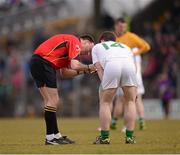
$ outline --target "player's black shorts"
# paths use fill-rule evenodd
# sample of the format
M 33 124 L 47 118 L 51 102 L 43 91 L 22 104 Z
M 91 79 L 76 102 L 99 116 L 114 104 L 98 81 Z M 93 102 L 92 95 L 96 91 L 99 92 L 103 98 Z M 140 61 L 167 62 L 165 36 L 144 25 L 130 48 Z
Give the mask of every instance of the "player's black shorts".
M 56 77 L 56 70 L 52 67 L 51 63 L 44 59 L 38 55 L 33 55 L 30 61 L 30 68 L 31 74 L 38 88 L 45 86 L 48 87 L 53 88 L 57 88 Z

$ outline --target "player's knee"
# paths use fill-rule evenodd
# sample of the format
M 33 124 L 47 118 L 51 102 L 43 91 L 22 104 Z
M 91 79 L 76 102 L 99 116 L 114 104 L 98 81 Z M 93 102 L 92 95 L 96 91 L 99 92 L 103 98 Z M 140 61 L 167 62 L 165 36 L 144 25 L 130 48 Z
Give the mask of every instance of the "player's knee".
M 101 99 L 101 103 L 103 104 L 107 104 L 112 102 L 112 97 L 108 94 L 102 94 Z
M 107 95 L 109 96 L 102 96 L 101 100 L 102 100 L 103 103 L 111 103 L 113 99 L 113 96 Z
M 107 102 L 111 103 L 115 94 L 116 90 L 117 89 L 112 89 L 110 90 L 106 90 L 103 92 L 102 93 L 101 98 L 103 102 Z
M 134 95 L 127 95 L 129 96 L 124 96 L 125 103 L 135 103 L 136 99 L 136 96 Z
M 111 103 L 112 102 L 107 102 L 101 101 L 100 103 L 100 107 L 110 107 Z

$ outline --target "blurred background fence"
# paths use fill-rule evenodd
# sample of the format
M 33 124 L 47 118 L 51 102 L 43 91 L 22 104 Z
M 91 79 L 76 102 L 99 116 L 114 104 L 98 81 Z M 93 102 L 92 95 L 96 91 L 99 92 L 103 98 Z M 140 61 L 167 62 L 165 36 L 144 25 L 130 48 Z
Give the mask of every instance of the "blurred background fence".
M 171 118 L 180 118 L 180 37 L 180 0 L 167 0 L 162 2 L 162 0 L 109 0 L 0 0 L 0 91 L 0 117 L 15 117 L 24 116 L 33 117 L 42 115 L 42 100 L 39 93 L 32 80 L 30 75 L 28 62 L 35 48 L 46 39 L 54 34 L 61 33 L 69 33 L 77 35 L 84 33 L 92 33 L 97 40 L 98 34 L 104 30 L 112 30 L 115 18 L 124 17 L 129 21 L 129 26 L 130 30 L 145 38 L 151 45 L 151 51 L 143 56 L 142 62 L 143 64 L 143 76 L 146 92 L 144 96 L 145 102 L 146 118 L 163 118 L 163 114 L 161 104 L 161 96 L 162 92 L 166 92 L 170 100 L 173 99 L 172 104 Z M 58 74 L 58 86 L 63 105 L 63 111 L 60 107 L 58 114 L 66 116 L 98 116 L 98 93 L 99 81 L 97 75 L 84 75 L 71 79 L 62 79 Z M 91 59 L 84 57 L 84 63 L 91 63 Z M 162 85 L 162 81 L 168 83 L 167 85 Z

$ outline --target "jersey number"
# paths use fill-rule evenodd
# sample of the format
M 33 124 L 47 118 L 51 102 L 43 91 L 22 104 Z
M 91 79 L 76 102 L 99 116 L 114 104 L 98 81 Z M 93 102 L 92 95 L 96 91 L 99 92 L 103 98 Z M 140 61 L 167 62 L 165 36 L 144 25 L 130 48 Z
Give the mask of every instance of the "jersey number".
M 103 46 L 107 51 L 111 46 L 112 47 L 116 47 L 125 48 L 119 43 L 114 43 L 110 45 L 110 47 L 109 47 L 106 43 L 102 43 Z

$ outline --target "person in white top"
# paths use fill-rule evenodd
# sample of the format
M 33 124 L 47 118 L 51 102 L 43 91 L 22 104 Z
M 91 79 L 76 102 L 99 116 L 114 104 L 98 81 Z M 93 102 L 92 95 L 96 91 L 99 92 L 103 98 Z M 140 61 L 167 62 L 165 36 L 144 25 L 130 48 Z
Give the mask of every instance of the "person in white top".
M 134 132 L 136 116 L 136 111 L 135 102 L 137 95 L 137 90 L 136 71 L 132 53 L 130 48 L 123 44 L 115 42 L 116 38 L 115 34 L 110 31 L 104 31 L 100 37 L 100 43 L 95 45 L 92 50 L 92 57 L 93 63 L 97 69 L 98 75 L 101 81 L 100 99 L 99 120 L 100 118 L 101 135 L 96 138 L 95 144 L 110 144 L 109 133 L 109 129 L 111 121 L 111 109 L 113 98 L 115 95 L 118 87 L 122 87 L 125 99 L 125 114 L 126 114 L 124 118 L 127 123 L 126 138 L 125 142 L 131 144 L 135 143 L 134 136 Z

